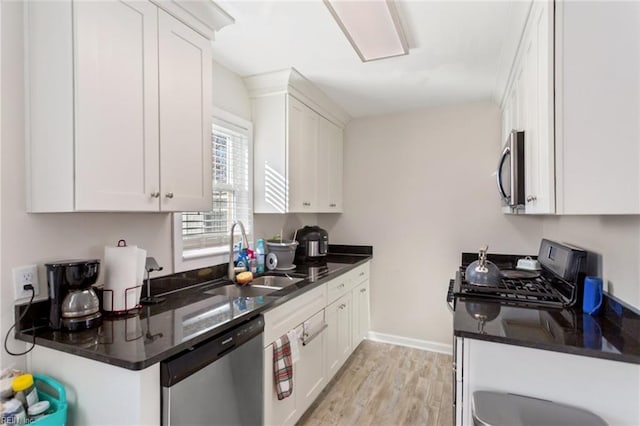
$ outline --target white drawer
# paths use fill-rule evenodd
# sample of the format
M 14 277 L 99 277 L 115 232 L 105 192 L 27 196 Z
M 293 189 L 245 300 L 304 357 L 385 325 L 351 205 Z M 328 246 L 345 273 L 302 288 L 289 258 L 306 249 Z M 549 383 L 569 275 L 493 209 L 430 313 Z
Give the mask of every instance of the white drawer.
M 327 285 L 322 285 L 301 295 L 286 303 L 268 311 L 263 314 L 265 320 L 264 341 L 265 348 L 278 338 L 290 331 L 321 310 L 327 305 Z
M 348 273 L 350 281 L 350 284 L 352 288 L 361 283 L 369 279 L 370 271 L 369 262 L 367 262 L 359 266 L 354 269 Z
M 327 283 L 328 295 L 328 300 L 327 305 L 331 304 L 336 300 L 343 296 L 346 292 L 350 290 L 350 277 L 351 271 L 338 277 L 332 280 Z

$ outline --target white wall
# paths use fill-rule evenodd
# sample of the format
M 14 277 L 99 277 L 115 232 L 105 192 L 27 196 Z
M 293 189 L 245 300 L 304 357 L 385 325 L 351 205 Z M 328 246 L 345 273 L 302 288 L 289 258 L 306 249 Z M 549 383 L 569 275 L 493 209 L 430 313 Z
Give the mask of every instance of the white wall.
M 627 303 L 640 309 L 640 216 L 551 216 L 545 218 L 543 224 L 543 237 L 554 240 L 568 242 L 600 255 L 601 261 L 597 272 L 603 277 L 607 291 Z
M 24 131 L 24 77 L 22 43 L 22 2 L 2 2 L 1 27 L 1 68 L 2 104 L 1 108 L 0 193 L 0 249 L 2 256 L 0 263 L 0 331 L 2 339 L 13 322 L 13 311 L 14 297 L 11 272 L 12 267 L 36 263 L 40 266 L 40 292 L 46 297 L 46 283 L 43 264 L 48 261 L 69 258 L 103 258 L 103 246 L 115 244 L 121 238 L 146 249 L 149 255 L 155 257 L 164 268 L 162 275 L 172 273 L 172 245 L 171 216 L 167 214 L 132 213 L 128 214 L 108 213 L 29 214 L 25 213 Z M 250 103 L 242 81 L 239 77 L 214 62 L 213 73 L 214 105 L 246 119 L 251 119 Z M 23 366 L 24 358 L 12 358 L 1 349 L 0 366 L 14 365 Z M 25 344 L 10 339 L 10 347 L 15 351 L 24 350 Z
M 494 173 L 499 152 L 500 130 L 500 114 L 497 107 L 488 103 L 474 104 L 417 111 L 395 115 L 356 119 L 347 126 L 345 133 L 344 213 L 340 215 L 320 215 L 320 224 L 328 229 L 330 241 L 336 243 L 371 244 L 374 248 L 371 278 L 371 301 L 372 331 L 444 344 L 451 344 L 451 315 L 445 303 L 447 285 L 459 265 L 461 251 L 477 251 L 482 244 L 488 244 L 491 252 L 520 253 L 536 253 L 542 229 L 542 218 L 505 216 L 500 211 Z

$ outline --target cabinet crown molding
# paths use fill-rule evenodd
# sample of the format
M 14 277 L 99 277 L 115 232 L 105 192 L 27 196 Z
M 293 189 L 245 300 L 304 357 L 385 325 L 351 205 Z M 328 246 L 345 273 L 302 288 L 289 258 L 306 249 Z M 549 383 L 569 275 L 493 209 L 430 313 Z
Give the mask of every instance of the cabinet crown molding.
M 250 98 L 257 98 L 270 95 L 286 93 L 295 97 L 322 116 L 342 128 L 351 120 L 351 116 L 321 90 L 294 68 L 292 67 L 286 69 L 245 77 L 244 82 L 249 92 Z
M 223 9 L 211 0 L 152 0 L 150 1 L 179 20 L 186 24 L 206 38 L 213 41 L 215 32 L 219 31 L 226 26 L 235 23 L 235 19 Z

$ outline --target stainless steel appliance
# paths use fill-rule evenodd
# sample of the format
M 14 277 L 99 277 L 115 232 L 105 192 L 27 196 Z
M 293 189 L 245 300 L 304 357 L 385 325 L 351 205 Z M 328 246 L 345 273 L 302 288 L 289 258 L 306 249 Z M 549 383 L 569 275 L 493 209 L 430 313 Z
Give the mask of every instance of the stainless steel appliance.
M 503 205 L 507 206 L 513 209 L 524 206 L 525 202 L 525 185 L 524 132 L 520 131 L 512 130 L 504 146 L 497 168 L 497 182 L 499 193 L 502 199 Z
M 295 262 L 298 264 L 321 261 L 327 255 L 329 242 L 328 232 L 318 226 L 304 226 L 304 227 L 296 231 L 296 240 L 299 244 L 296 250 L 295 257 Z
M 205 425 L 263 425 L 263 339 L 264 321 L 261 315 L 231 329 L 161 363 L 162 409 L 162 425 L 200 424 Z M 189 333 L 197 335 L 198 321 L 202 314 L 186 320 L 184 326 Z M 208 318 L 202 318 L 202 327 L 209 327 Z
M 50 327 L 56 330 L 63 329 L 71 331 L 81 330 L 96 327 L 101 323 L 101 315 L 99 307 L 99 300 L 92 286 L 98 278 L 100 261 L 95 259 L 87 260 L 65 260 L 45 264 L 47 272 L 50 304 L 49 321 Z
M 475 285 L 466 281 L 464 272 L 467 266 L 464 261 L 456 275 L 455 279 L 450 281 L 447 299 L 450 307 L 455 311 L 455 303 L 458 298 L 471 299 L 491 300 L 506 304 L 522 306 L 538 306 L 562 308 L 581 303 L 582 293 L 582 282 L 586 265 L 586 259 L 587 253 L 581 249 L 549 240 L 543 239 L 540 246 L 538 257 L 541 267 L 540 272 L 522 271 L 513 270 L 519 256 L 495 256 L 487 255 L 489 259 L 496 263 L 503 273 L 503 278 L 495 285 Z

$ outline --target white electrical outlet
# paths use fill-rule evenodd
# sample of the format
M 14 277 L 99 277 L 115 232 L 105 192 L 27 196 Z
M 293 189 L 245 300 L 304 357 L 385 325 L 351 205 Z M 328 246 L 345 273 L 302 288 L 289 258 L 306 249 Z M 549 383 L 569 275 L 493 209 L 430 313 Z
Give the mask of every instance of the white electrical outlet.
M 29 284 L 33 286 L 35 292 L 34 296 L 39 295 L 39 286 L 37 269 L 37 265 L 28 265 L 26 266 L 17 267 L 12 269 L 13 273 L 13 277 L 15 294 L 15 300 L 19 299 L 30 298 L 32 294 L 30 290 L 25 290 L 24 286 Z

